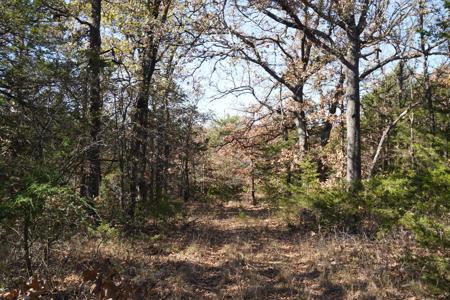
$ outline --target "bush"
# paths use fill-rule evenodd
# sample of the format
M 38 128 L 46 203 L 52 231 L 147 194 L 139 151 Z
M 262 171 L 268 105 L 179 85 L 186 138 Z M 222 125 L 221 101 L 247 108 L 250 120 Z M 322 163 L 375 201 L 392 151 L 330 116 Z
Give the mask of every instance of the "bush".
M 55 242 L 68 239 L 75 234 L 79 233 L 91 223 L 91 219 L 87 211 L 92 211 L 92 209 L 85 200 L 77 196 L 72 190 L 45 183 L 34 183 L 11 199 L 4 199 L 0 204 L 0 225 L 5 229 L 0 232 L 2 241 L 10 241 L 9 246 L 0 250 L 7 252 L 5 257 L 12 257 L 7 254 L 17 251 L 21 251 L 25 253 L 19 257 L 25 257 L 25 261 L 29 274 L 33 268 L 33 258 L 42 252 L 46 258 L 48 258 L 51 247 Z
M 412 231 L 415 235 L 418 242 L 427 247 L 440 248 L 445 248 L 449 246 L 450 229 L 449 225 L 450 201 L 448 190 L 450 183 L 450 172 L 444 165 L 431 171 L 411 172 L 410 173 L 376 177 L 372 179 L 364 181 L 360 190 L 356 191 L 348 191 L 344 183 L 322 188 L 319 182 L 315 166 L 311 161 L 307 161 L 303 164 L 302 173 L 299 180 L 289 187 L 290 193 L 279 199 L 279 204 L 283 210 L 296 214 L 302 207 L 311 210 L 317 217 L 321 225 L 331 227 L 337 226 L 350 231 L 372 230 L 379 231 L 387 231 L 402 226 Z

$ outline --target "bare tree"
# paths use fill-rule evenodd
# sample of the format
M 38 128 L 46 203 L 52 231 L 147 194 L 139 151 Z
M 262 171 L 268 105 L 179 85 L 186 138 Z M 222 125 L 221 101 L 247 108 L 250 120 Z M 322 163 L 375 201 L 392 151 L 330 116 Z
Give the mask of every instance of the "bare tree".
M 312 43 L 340 61 L 345 70 L 345 76 L 344 91 L 346 104 L 347 134 L 347 181 L 352 184 L 357 183 L 361 178 L 361 140 L 360 117 L 361 106 L 360 101 L 360 82 L 375 71 L 396 60 L 419 57 L 420 53 L 402 46 L 393 37 L 396 29 L 406 20 L 414 5 L 410 1 L 364 0 L 343 1 L 303 0 L 292 1 L 278 0 L 262 9 L 263 13 L 275 20 L 302 31 Z M 320 26 L 315 28 L 304 22 L 303 17 L 305 11 L 310 12 L 320 19 Z M 362 64 L 363 60 L 372 62 Z M 387 51 L 386 55 L 379 54 Z
M 213 56 L 220 59 L 229 58 L 246 62 L 251 66 L 257 66 L 252 75 L 255 79 L 262 76 L 260 70 L 265 72 L 272 86 L 265 97 L 256 96 L 255 87 L 234 87 L 241 92 L 245 90 L 251 93 L 260 104 L 276 114 L 284 114 L 288 117 L 293 119 L 295 125 L 300 156 L 304 156 L 308 148 L 308 131 L 307 116 L 308 98 L 306 94 L 306 84 L 321 67 L 331 61 L 330 56 L 324 56 L 302 31 L 279 20 L 275 21 L 260 12 L 260 6 L 255 7 L 252 2 L 236 1 L 225 1 L 217 13 L 217 28 L 214 33 L 212 47 L 206 56 Z M 279 109 L 281 103 L 270 103 L 271 100 L 280 101 L 272 93 L 278 85 L 288 90 L 291 98 L 296 105 Z M 305 9 L 301 20 L 313 28 L 319 26 L 319 18 L 312 16 L 310 12 Z

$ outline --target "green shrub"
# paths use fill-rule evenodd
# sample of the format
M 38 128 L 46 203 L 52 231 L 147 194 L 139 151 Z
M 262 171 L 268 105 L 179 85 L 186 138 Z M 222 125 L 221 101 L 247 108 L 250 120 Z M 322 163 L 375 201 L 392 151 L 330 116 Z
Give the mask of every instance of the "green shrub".
M 295 215 L 302 207 L 313 211 L 324 226 L 338 226 L 344 228 L 366 230 L 364 224 L 372 224 L 371 228 L 386 231 L 402 226 L 412 231 L 419 242 L 428 247 L 438 247 L 443 248 L 449 246 L 449 230 L 450 196 L 448 189 L 450 185 L 450 172 L 445 165 L 430 171 L 412 172 L 387 176 L 380 176 L 362 182 L 362 189 L 355 191 L 349 191 L 344 183 L 326 187 L 320 186 L 315 165 L 311 161 L 303 163 L 302 173 L 300 179 L 289 187 L 289 194 L 279 197 L 279 207 Z
M 83 229 L 87 229 L 91 222 L 91 215 L 92 209 L 86 202 L 70 189 L 45 183 L 34 183 L 11 199 L 3 198 L 0 205 L 0 238 L 8 247 L 0 247 L 1 255 L 8 258 L 15 257 L 10 254 L 18 251 L 24 253 L 20 256 L 29 274 L 32 272 L 39 261 L 34 257 L 43 257 L 46 261 L 50 256 L 50 252 L 56 242 L 67 240 L 77 234 L 83 233 Z M 14 260 L 5 262 L 5 269 L 7 264 L 14 265 L 18 263 Z
M 124 206 L 126 204 L 122 196 L 121 184 L 120 179 L 122 175 L 118 172 L 112 172 L 102 178 L 102 181 L 100 189 L 100 195 L 97 200 L 96 207 L 98 211 L 102 218 L 107 220 L 110 222 L 118 222 L 125 221 L 126 217 Z

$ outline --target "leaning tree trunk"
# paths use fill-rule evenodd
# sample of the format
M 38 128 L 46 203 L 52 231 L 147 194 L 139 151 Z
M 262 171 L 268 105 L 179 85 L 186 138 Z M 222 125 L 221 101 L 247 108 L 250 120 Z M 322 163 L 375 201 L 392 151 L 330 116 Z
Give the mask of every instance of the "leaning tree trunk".
M 379 159 L 382 149 L 385 143 L 389 137 L 389 135 L 392 130 L 397 124 L 400 120 L 401 120 L 407 115 L 410 110 L 417 106 L 420 102 L 417 102 L 412 104 L 406 109 L 393 121 L 384 129 L 376 150 L 375 154 L 369 169 L 369 178 L 372 176 Z
M 100 84 L 101 70 L 101 60 L 100 56 L 101 48 L 101 36 L 100 32 L 101 14 L 101 0 L 92 0 L 91 3 L 92 7 L 91 12 L 92 23 L 90 25 L 89 39 L 90 43 L 89 56 L 88 62 L 89 68 L 89 91 L 90 107 L 89 111 L 90 131 L 90 135 L 91 141 L 87 152 L 87 156 L 89 163 L 89 172 L 87 180 L 87 195 L 94 207 L 94 200 L 99 194 L 99 190 L 101 179 L 100 141 L 101 124 L 102 104 Z
M 347 52 L 346 59 L 349 65 L 345 67 L 346 74 L 345 87 L 345 98 L 347 105 L 346 115 L 347 123 L 347 173 L 346 178 L 347 182 L 353 185 L 361 180 L 361 153 L 360 120 L 360 89 L 359 66 L 359 56 L 360 48 L 359 35 L 354 32 L 353 36 L 349 35 L 351 41 L 351 45 Z

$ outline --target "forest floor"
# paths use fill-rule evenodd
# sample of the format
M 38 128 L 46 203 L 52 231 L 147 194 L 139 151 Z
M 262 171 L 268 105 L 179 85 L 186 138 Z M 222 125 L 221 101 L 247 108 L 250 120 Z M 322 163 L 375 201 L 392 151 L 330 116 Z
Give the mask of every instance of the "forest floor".
M 417 255 L 420 250 L 408 236 L 374 239 L 340 233 L 325 233 L 287 226 L 283 218 L 264 206 L 254 206 L 241 202 L 231 202 L 226 204 L 193 204 L 188 206 L 188 215 L 181 221 L 155 227 L 149 224 L 149 228 L 138 233 L 110 238 L 78 238 L 60 248 L 53 257 L 53 269 L 59 265 L 59 276 L 53 271 L 53 284 L 70 291 L 70 299 L 106 299 L 109 293 L 113 299 L 125 299 L 133 293 L 135 299 L 416 299 L 420 298 L 421 284 L 413 278 L 419 275 L 413 272 L 404 261 L 405 255 Z M 103 274 L 103 282 L 99 282 L 99 274 Z M 93 298 L 95 293 L 104 295 Z
M 87 266 L 104 270 L 107 266 L 135 287 L 140 286 L 137 298 L 146 299 L 414 299 L 421 288 L 403 262 L 407 250 L 410 255 L 417 249 L 408 237 L 373 240 L 359 236 L 324 233 L 288 227 L 282 218 L 272 214 L 269 208 L 262 206 L 255 207 L 241 202 L 231 202 L 226 204 L 214 205 L 189 205 L 189 215 L 184 222 L 153 228 L 132 237 L 103 240 L 89 240 L 72 244 L 73 252 L 68 249 L 66 262 L 75 262 L 86 272 Z M 66 274 L 64 281 L 66 285 L 78 286 L 84 279 L 76 273 Z

